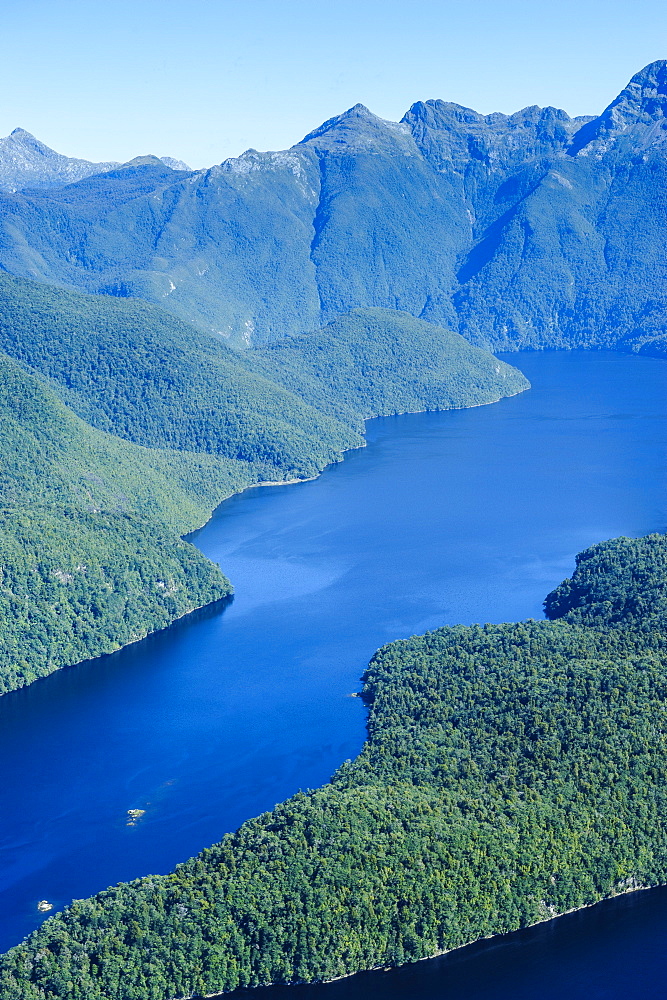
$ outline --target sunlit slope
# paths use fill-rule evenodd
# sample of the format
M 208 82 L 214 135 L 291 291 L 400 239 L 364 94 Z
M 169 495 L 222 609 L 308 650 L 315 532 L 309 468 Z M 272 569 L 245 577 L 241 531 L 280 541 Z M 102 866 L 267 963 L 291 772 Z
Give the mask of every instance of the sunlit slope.
M 0 556 L 3 564 L 0 579 L 0 694 L 22 686 L 55 670 L 116 649 L 170 623 L 194 609 L 229 595 L 231 587 L 216 565 L 207 561 L 198 551 L 153 521 L 131 515 L 65 508 L 17 505 L 0 510 Z
M 256 471 L 246 463 L 209 455 L 144 448 L 92 427 L 65 406 L 52 386 L 20 363 L 0 353 L 0 487 L 3 504 L 33 504 L 75 507 L 81 510 L 128 514 L 149 518 L 182 533 L 201 524 L 219 496 L 238 488 L 239 483 L 254 481 Z
M 2 960 L 0 995 L 4 1000 L 111 1000 L 169 1000 L 270 983 L 326 980 L 358 970 L 413 961 L 495 934 L 510 931 L 634 888 L 667 881 L 666 789 L 667 747 L 661 722 L 667 711 L 667 649 L 664 631 L 644 626 L 640 600 L 665 590 L 666 536 L 643 539 L 613 541 L 585 552 L 567 592 L 575 588 L 580 612 L 591 598 L 591 626 L 567 612 L 564 620 L 447 628 L 390 644 L 376 653 L 364 678 L 363 696 L 370 708 L 369 738 L 359 758 L 342 766 L 330 784 L 277 806 L 166 876 L 150 876 L 105 891 L 53 917 Z M 600 599 L 606 593 L 614 610 L 610 619 Z
M 667 544 L 664 535 L 654 534 L 638 539 L 623 537 L 594 545 L 578 555 L 574 574 L 548 595 L 545 605 L 546 617 L 594 627 L 621 627 L 631 624 L 633 628 L 647 632 L 667 633 Z
M 145 446 L 215 454 L 234 459 L 270 464 L 294 475 L 311 475 L 338 456 L 341 450 L 359 443 L 358 435 L 267 379 L 248 370 L 241 353 L 144 302 L 77 294 L 0 274 L 0 348 L 54 380 L 62 390 L 65 401 L 90 423 Z
M 5 355 L 0 355 L 0 554 L 0 693 L 18 687 L 58 668 L 115 649 L 173 621 L 187 611 L 228 595 L 232 589 L 217 567 L 178 537 L 178 533 L 202 523 L 219 495 L 254 479 L 246 465 L 206 456 L 150 451 L 91 427 L 67 408 L 45 382 Z
M 94 425 L 145 446 L 202 452 L 274 466 L 276 477 L 313 475 L 347 448 L 360 445 L 361 419 L 411 410 L 440 409 L 490 402 L 528 387 L 526 378 L 485 351 L 472 348 L 461 337 L 402 312 L 376 309 L 359 310 L 305 337 L 288 338 L 275 348 L 239 351 L 141 301 L 77 294 L 0 274 L 0 347 L 52 379 L 69 405 Z
M 612 346 L 660 353 L 665 343 L 667 231 L 666 177 L 667 62 L 658 60 L 637 73 L 601 115 L 574 119 L 558 108 L 530 106 L 512 114 L 482 114 L 443 100 L 416 102 L 399 123 L 385 121 L 359 104 L 323 124 L 286 152 L 250 151 L 204 171 L 173 171 L 155 157 L 145 157 L 66 186 L 45 191 L 29 190 L 0 194 L 0 266 L 11 273 L 88 292 L 140 297 L 238 346 L 260 345 L 317 328 L 355 308 L 379 307 L 400 310 L 463 334 L 469 341 L 492 348 Z

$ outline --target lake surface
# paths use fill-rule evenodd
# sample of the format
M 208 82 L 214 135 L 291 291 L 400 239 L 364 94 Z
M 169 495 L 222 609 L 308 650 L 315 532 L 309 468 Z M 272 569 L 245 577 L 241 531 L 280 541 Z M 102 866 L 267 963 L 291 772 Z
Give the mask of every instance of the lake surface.
M 237 595 L 225 609 L 207 609 L 118 654 L 66 670 L 0 700 L 0 949 L 9 947 L 39 923 L 36 901 L 46 898 L 58 907 L 123 879 L 164 871 L 293 792 L 322 784 L 342 761 L 357 755 L 365 734 L 363 705 L 351 696 L 374 649 L 388 641 L 449 623 L 494 622 L 540 616 L 544 595 L 571 572 L 576 551 L 604 538 L 667 530 L 667 362 L 608 353 L 554 352 L 504 356 L 528 375 L 534 389 L 494 405 L 439 414 L 417 414 L 368 422 L 368 447 L 351 453 L 316 480 L 300 485 L 250 490 L 225 502 L 193 541 L 231 576 Z M 606 962 L 594 949 L 616 939 L 607 927 L 625 919 L 623 962 L 637 974 L 648 925 L 667 945 L 667 895 L 658 889 L 530 931 L 389 974 L 372 974 L 317 988 L 323 1000 L 351 999 L 370 989 L 378 999 L 419 996 L 456 998 L 552 997 L 556 981 L 576 995 L 580 962 L 595 976 Z M 591 978 L 585 997 L 653 997 L 667 993 L 667 973 L 655 968 L 661 990 L 633 993 L 618 974 L 598 989 Z M 147 810 L 136 826 L 127 827 L 127 809 Z M 316 988 L 299 987 L 293 996 L 307 999 Z M 607 954 L 610 961 L 621 953 L 618 941 Z

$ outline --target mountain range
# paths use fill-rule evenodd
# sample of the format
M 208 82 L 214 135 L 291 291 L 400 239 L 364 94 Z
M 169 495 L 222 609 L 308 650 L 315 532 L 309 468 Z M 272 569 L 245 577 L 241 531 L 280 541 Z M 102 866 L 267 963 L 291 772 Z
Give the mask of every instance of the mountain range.
M 573 118 L 557 108 L 528 107 L 512 115 L 486 114 L 434 99 L 414 104 L 399 123 L 382 120 L 360 104 L 323 124 L 286 152 L 250 151 L 208 169 L 190 172 L 180 162 L 144 155 L 124 164 L 94 164 L 58 156 L 19 129 L 0 143 L 0 178 L 6 190 L 0 197 L 0 267 L 13 274 L 70 289 L 149 301 L 236 346 L 260 345 L 317 328 L 353 308 L 396 308 L 457 331 L 475 344 L 496 349 L 590 346 L 661 352 L 666 347 L 665 326 L 667 62 L 658 60 L 643 69 L 599 116 Z M 24 166 L 17 161 L 18 149 L 32 151 Z
M 56 152 L 24 129 L 16 128 L 10 135 L 0 139 L 0 191 L 12 192 L 26 188 L 52 188 L 75 182 L 92 175 L 105 172 L 119 166 L 118 162 L 95 163 L 82 159 L 68 157 Z M 183 162 L 170 157 L 162 157 L 161 161 L 175 170 L 189 170 L 190 168 Z

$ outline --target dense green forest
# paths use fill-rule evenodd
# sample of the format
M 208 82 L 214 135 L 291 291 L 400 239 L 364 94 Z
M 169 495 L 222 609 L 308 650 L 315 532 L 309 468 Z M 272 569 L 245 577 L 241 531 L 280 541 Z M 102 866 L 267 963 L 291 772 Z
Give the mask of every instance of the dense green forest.
M 361 419 L 380 414 L 463 407 L 481 404 L 523 390 L 527 384 L 511 367 L 496 358 L 490 365 L 488 354 L 473 347 L 461 337 L 401 312 L 379 308 L 355 309 L 321 329 L 300 337 L 291 337 L 267 348 L 248 351 L 245 356 L 249 364 L 320 410 L 332 411 L 339 419 L 358 427 Z
M 644 627 L 642 598 L 665 604 L 666 536 L 636 540 L 616 539 L 582 553 L 573 577 L 547 598 L 548 613 L 559 620 L 444 628 L 379 649 L 363 678 L 363 697 L 369 707 L 368 740 L 359 758 L 344 764 L 325 787 L 290 799 L 165 876 L 149 876 L 74 903 L 6 955 L 0 967 L 1 1000 L 170 1000 L 265 983 L 327 979 L 361 969 L 413 961 L 491 934 L 510 931 L 614 894 L 667 881 L 667 832 L 662 821 L 667 807 L 667 650 L 664 629 Z
M 99 428 L 148 447 L 220 454 L 233 459 L 273 464 L 276 479 L 280 467 L 291 475 L 311 475 L 338 456 L 341 450 L 361 443 L 359 435 L 306 404 L 280 386 L 248 370 L 243 354 L 144 302 L 72 293 L 0 275 L 0 349 L 53 380 L 65 402 L 87 421 Z
M 173 621 L 176 617 L 230 593 L 231 587 L 218 568 L 177 535 L 204 520 L 221 491 L 254 478 L 245 465 L 213 457 L 153 451 L 132 444 L 89 426 L 62 403 L 52 388 L 9 357 L 0 355 L 0 613 L 0 693 L 19 687 L 62 666 L 111 651 Z
M 550 619 L 562 618 L 573 623 L 594 626 L 624 626 L 631 622 L 635 631 L 667 633 L 667 547 L 664 534 L 652 534 L 640 539 L 622 538 L 594 545 L 577 556 L 575 573 L 548 596 L 545 602 L 545 613 Z
M 259 473 L 267 477 L 278 472 L 274 468 L 211 455 L 141 447 L 90 426 L 63 404 L 53 386 L 23 365 L 0 353 L 0 488 L 3 504 L 49 504 L 71 506 L 93 512 L 100 510 L 117 513 L 130 513 L 156 521 L 181 533 L 202 524 L 218 497 L 257 480 Z
M 0 349 L 54 381 L 64 401 L 89 423 L 144 446 L 212 453 L 239 460 L 270 463 L 290 476 L 314 474 L 346 448 L 362 444 L 363 418 L 410 409 L 445 408 L 495 401 L 529 386 L 523 375 L 486 352 L 470 346 L 459 336 L 392 310 L 358 310 L 311 337 L 290 338 L 282 350 L 239 351 L 142 301 L 76 294 L 0 274 Z
M 377 310 L 359 311 L 310 341 L 303 337 L 285 352 L 238 352 L 146 303 L 75 294 L 0 274 L 0 479 L 2 527 L 0 597 L 0 694 L 29 682 L 53 670 L 114 649 L 167 624 L 188 611 L 229 594 L 231 586 L 218 569 L 178 536 L 203 524 L 219 501 L 252 483 L 306 478 L 340 457 L 344 449 L 363 444 L 363 418 L 408 409 L 442 408 L 488 402 L 528 387 L 522 374 L 456 336 L 404 315 Z M 427 374 L 408 390 L 416 365 L 427 365 Z
M 97 511 L 90 513 L 67 507 L 42 508 L 37 505 L 6 507 L 0 513 L 0 695 L 60 668 L 119 648 L 167 625 L 180 616 L 231 593 L 231 587 L 218 568 L 194 548 L 150 520 L 122 514 Z

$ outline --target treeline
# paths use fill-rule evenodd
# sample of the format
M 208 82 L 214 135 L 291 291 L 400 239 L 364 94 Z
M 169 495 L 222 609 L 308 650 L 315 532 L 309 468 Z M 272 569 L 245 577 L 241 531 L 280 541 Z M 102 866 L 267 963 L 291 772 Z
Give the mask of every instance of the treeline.
M 621 539 L 581 554 L 575 576 L 580 610 L 591 593 L 592 623 L 534 621 L 512 624 L 446 628 L 386 646 L 375 655 L 363 679 L 363 696 L 369 707 L 369 738 L 359 758 L 342 766 L 327 787 L 289 799 L 166 876 L 152 876 L 109 889 L 56 915 L 2 960 L 0 976 L 1 1000 L 173 1000 L 268 983 L 324 980 L 361 969 L 413 961 L 491 934 L 507 932 L 617 893 L 667 881 L 666 789 L 663 778 L 667 762 L 667 678 L 664 631 L 643 628 L 640 606 L 628 601 L 621 616 L 603 614 L 605 592 L 613 610 L 623 589 L 664 586 L 664 537 Z M 550 613 L 569 612 L 550 594 Z M 596 567 L 592 589 L 581 567 Z

